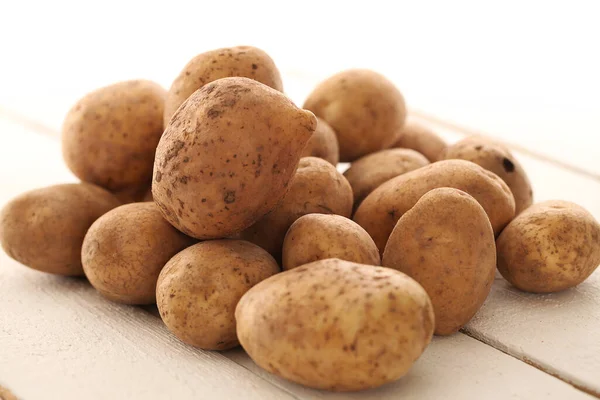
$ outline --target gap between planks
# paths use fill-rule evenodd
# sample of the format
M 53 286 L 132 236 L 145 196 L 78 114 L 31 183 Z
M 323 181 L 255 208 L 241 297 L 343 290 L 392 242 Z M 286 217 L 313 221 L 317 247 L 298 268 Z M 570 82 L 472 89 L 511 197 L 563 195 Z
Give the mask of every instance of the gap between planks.
M 525 154 L 530 157 L 540 161 L 552 164 L 558 167 L 596 181 L 600 181 L 600 175 L 591 172 L 512 143 L 501 140 L 483 132 L 444 120 L 419 110 L 411 110 L 411 114 L 426 123 L 450 130 L 458 136 L 469 136 L 473 135 L 485 137 L 501 143 L 512 149 Z M 500 343 L 488 341 L 483 337 L 471 331 L 467 328 L 463 328 L 460 332 L 519 361 L 529 365 L 545 373 L 570 385 L 576 389 L 600 399 L 600 393 L 575 383 L 544 366 L 536 362 L 512 352 Z M 60 134 L 57 130 L 19 113 L 0 106 L 0 116 L 27 128 L 34 132 L 55 138 L 59 138 Z M 298 396 L 284 387 L 266 379 L 242 364 L 237 362 L 235 363 L 267 383 L 278 388 L 294 398 L 300 400 Z M 147 307 L 140 307 L 146 312 L 158 318 L 158 314 L 155 308 Z

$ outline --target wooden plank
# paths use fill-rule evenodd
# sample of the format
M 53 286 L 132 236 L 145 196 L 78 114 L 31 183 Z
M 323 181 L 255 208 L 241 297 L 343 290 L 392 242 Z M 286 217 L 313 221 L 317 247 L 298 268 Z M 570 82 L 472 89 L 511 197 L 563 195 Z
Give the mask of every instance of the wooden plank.
M 269 374 L 254 364 L 242 350 L 234 350 L 225 354 L 229 357 L 264 378 L 292 393 L 299 399 L 313 399 L 334 400 L 349 399 L 372 400 L 469 399 L 563 399 L 593 399 L 588 394 L 578 391 L 566 383 L 561 381 L 465 335 L 457 334 L 450 337 L 435 337 L 432 343 L 406 376 L 398 381 L 376 389 L 360 393 L 348 394 L 331 393 L 311 389 L 294 384 Z
M 483 307 L 466 327 L 465 332 L 497 348 L 578 386 L 600 397 L 600 342 L 592 332 L 600 332 L 600 268 L 587 281 L 575 288 L 559 293 L 544 295 L 529 294 L 513 288 L 502 277 L 496 280 L 491 293 Z M 556 199 L 572 201 L 586 208 L 600 221 L 600 181 L 564 169 L 556 164 L 532 158 L 515 150 L 515 155 L 522 163 L 533 184 L 535 202 Z M 451 136 L 461 134 L 432 123 L 431 127 Z

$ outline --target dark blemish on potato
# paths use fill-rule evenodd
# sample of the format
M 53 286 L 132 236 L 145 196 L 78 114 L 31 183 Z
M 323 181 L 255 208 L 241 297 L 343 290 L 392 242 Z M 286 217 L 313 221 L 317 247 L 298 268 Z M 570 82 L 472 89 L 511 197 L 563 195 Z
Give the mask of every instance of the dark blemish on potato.
M 395 209 L 391 209 L 393 210 L 388 211 L 388 215 L 393 219 L 395 219 L 396 210 Z
M 230 159 L 226 159 L 226 163 L 229 163 L 230 161 Z
M 203 203 L 204 203 L 208 200 L 206 198 L 202 198 L 201 201 Z
M 181 149 L 185 146 L 185 142 L 181 141 L 182 140 L 178 140 L 173 143 L 172 147 L 168 150 L 164 158 L 163 165 L 163 167 L 172 159 L 177 156 Z
M 167 197 L 171 198 L 172 196 L 172 191 L 169 189 L 168 188 L 166 192 L 167 196 Z
M 175 294 L 171 293 L 169 297 L 172 298 L 176 297 L 175 296 Z
M 157 182 L 161 182 L 162 178 L 162 173 L 159 171 L 158 170 L 155 176 L 155 181 Z
M 513 162 L 507 158 L 506 157 L 502 159 L 503 166 L 506 172 L 513 172 L 515 168 Z
M 187 184 L 188 180 L 188 177 L 186 176 L 182 176 L 184 177 L 179 178 L 179 181 L 183 184 Z
M 183 161 L 184 163 L 188 163 L 190 161 L 189 157 L 185 156 L 187 157 L 184 157 Z
M 479 151 L 484 147 L 480 145 L 479 145 L 474 148 L 478 151 Z
M 183 210 L 185 208 L 185 204 L 182 200 L 178 199 L 179 204 L 181 209 Z
M 258 66 L 257 64 L 252 64 L 252 69 L 255 70 L 259 67 Z
M 221 111 L 213 108 L 212 108 L 207 111 L 207 116 L 212 119 L 217 118 L 221 113 Z

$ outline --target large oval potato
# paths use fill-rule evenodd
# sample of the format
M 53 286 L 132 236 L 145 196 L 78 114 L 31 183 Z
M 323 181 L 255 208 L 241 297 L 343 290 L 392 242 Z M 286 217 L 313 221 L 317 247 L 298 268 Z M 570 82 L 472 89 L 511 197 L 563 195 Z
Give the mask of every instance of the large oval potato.
M 506 147 L 502 145 L 485 138 L 472 136 L 464 139 L 454 144 L 447 147 L 440 155 L 441 159 L 461 159 L 473 162 L 494 173 L 500 177 L 507 184 L 514 196 L 516 208 L 516 215 L 531 205 L 533 201 L 533 193 L 531 185 L 526 173 L 520 164 Z
M 120 205 L 119 200 L 109 192 L 97 186 L 86 183 L 56 185 L 27 192 L 7 203 L 0 214 L 0 242 L 4 250 L 10 257 L 27 266 L 40 271 L 62 275 L 83 275 L 81 259 L 81 249 L 85 234 L 94 221 L 110 210 Z
M 125 304 L 152 304 L 156 302 L 156 284 L 160 272 L 169 259 L 180 251 L 194 243 L 193 239 L 180 232 L 163 219 L 158 207 L 152 202 L 142 202 L 129 204 L 118 207 L 107 213 L 94 222 L 86 234 L 83 244 L 81 254 L 84 272 L 92 286 L 108 299 Z
M 315 129 L 317 120 L 312 113 L 298 108 L 280 92 L 249 78 L 223 78 L 205 85 L 184 102 L 168 125 L 157 148 L 152 189 L 153 197 L 167 220 L 182 232 L 199 239 L 223 238 L 241 231 L 272 210 L 285 193 L 298 164 L 303 148 Z
M 352 210 L 352 190 L 349 184 L 342 174 L 333 166 L 325 160 L 314 157 L 305 157 L 300 160 L 298 168 L 290 183 L 288 191 L 276 208 L 241 233 L 241 238 L 261 246 L 276 258 L 274 259 L 280 260 L 283 243 L 286 233 L 294 221 L 304 215 L 312 213 L 324 213 L 335 214 L 350 217 Z
M 354 215 L 354 220 L 366 230 L 374 240 L 382 253 L 389 237 L 399 218 L 417 203 L 419 199 L 430 190 L 441 187 L 449 187 L 458 189 L 466 192 L 475 198 L 482 206 L 486 212 L 496 235 L 511 221 L 515 213 L 515 205 L 513 196 L 507 185 L 496 175 L 471 162 L 462 160 L 447 160 L 437 162 L 394 178 L 381 185 L 365 198 Z
M 415 281 L 401 272 L 386 268 L 363 265 L 336 259 L 327 259 L 308 264 L 273 276 L 253 287 L 242 297 L 235 311 L 239 341 L 250 357 L 261 367 L 279 376 L 310 387 L 340 391 L 351 391 L 373 388 L 397 379 L 404 375 L 431 341 L 434 325 L 434 316 L 430 300 L 423 288 Z
M 408 118 L 404 126 L 398 134 L 397 138 L 394 142 L 391 147 L 396 148 L 405 148 L 414 150 L 424 155 L 430 162 L 434 162 L 440 160 L 441 154 L 447 145 L 445 141 L 429 128 L 422 124 L 410 118 Z
M 413 150 L 407 149 L 388 149 L 367 155 L 353 162 L 348 170 L 344 171 L 344 175 L 348 180 L 352 188 L 354 196 L 354 209 L 356 209 L 368 194 L 383 183 L 395 177 L 422 167 L 429 164 L 429 161 L 421 154 Z
M 551 293 L 571 288 L 581 283 L 594 272 L 600 263 L 600 225 L 588 211 L 574 203 L 563 201 L 546 201 L 531 206 L 514 219 L 503 231 L 497 240 L 498 268 L 503 277 L 516 287 L 522 290 L 535 293 Z
M 166 99 L 164 113 L 164 125 L 166 126 L 181 104 L 193 93 L 204 85 L 218 79 L 229 77 L 244 77 L 256 80 L 279 91 L 284 91 L 279 71 L 267 53 L 255 47 L 247 46 L 237 46 L 228 48 L 222 48 L 199 54 L 189 61 L 173 82 Z
M 383 76 L 373 71 L 362 69 L 352 69 L 335 74 L 319 84 L 305 101 L 304 108 L 314 112 L 316 116 L 325 120 L 335 131 L 339 142 L 340 158 L 341 162 L 350 162 L 364 155 L 389 147 L 393 140 L 395 135 L 403 126 L 406 115 L 406 109 L 404 99 L 395 85 Z
M 319 157 L 329 162 L 335 166 L 339 163 L 339 147 L 337 138 L 335 133 L 331 127 L 323 120 L 317 117 L 317 125 L 316 129 L 306 145 L 301 155 L 303 157 Z
M 407 212 L 400 218 L 391 234 L 384 251 L 382 264 L 386 267 L 393 268 L 407 274 L 423 286 L 432 301 L 435 317 L 435 334 L 446 335 L 456 332 L 472 318 L 482 305 L 490 292 L 496 269 L 496 258 L 495 237 L 489 220 L 485 211 L 475 199 L 466 193 L 453 188 L 438 188 L 428 192 Z
M 64 160 L 72 172 L 83 181 L 93 183 L 112 191 L 136 187 L 150 182 L 156 147 L 163 132 L 162 118 L 166 91 L 153 81 L 135 80 L 117 83 L 97 90 L 80 99 L 66 116 L 62 129 L 62 148 Z
M 380 265 L 380 254 L 372 239 L 364 229 L 351 220 L 342 216 L 312 213 L 298 218 L 288 230 L 284 240 L 282 254 L 282 266 L 285 271 L 308 263 L 324 259 L 333 258 L 369 265 Z
M 236 335 L 235 308 L 240 298 L 255 284 L 279 272 L 279 267 L 273 258 L 265 251 L 257 246 L 247 242 L 238 240 L 214 240 L 196 244 L 180 252 L 167 263 L 160 275 L 157 287 L 157 304 L 161 317 L 170 331 L 183 341 L 191 345 L 205 349 L 216 350 L 223 350 L 238 346 L 238 341 Z

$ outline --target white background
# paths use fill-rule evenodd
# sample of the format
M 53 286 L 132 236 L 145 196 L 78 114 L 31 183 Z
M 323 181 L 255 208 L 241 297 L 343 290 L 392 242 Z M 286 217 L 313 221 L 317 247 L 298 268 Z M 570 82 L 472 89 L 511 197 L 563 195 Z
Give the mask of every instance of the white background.
M 0 10 L 0 108 L 36 117 L 58 130 L 65 112 L 75 100 L 89 90 L 118 80 L 141 77 L 156 80 L 167 87 L 186 62 L 196 54 L 216 47 L 249 44 L 263 48 L 272 55 L 287 80 L 306 84 L 286 86 L 288 93 L 300 104 L 314 83 L 339 70 L 352 67 L 369 67 L 382 72 L 397 83 L 411 107 L 528 147 L 596 173 L 600 173 L 598 138 L 600 134 L 600 6 L 597 1 L 416 1 L 405 2 L 379 1 L 160 1 L 53 1 L 3 1 Z

